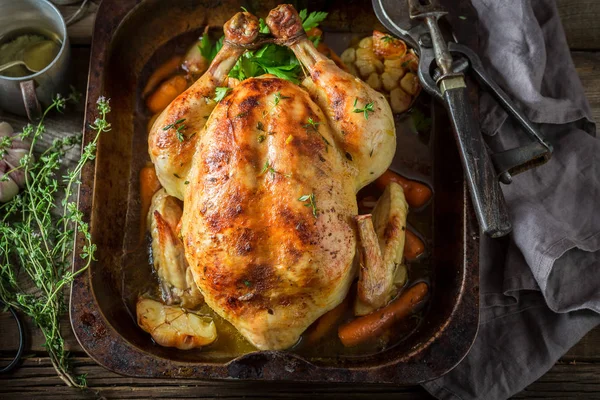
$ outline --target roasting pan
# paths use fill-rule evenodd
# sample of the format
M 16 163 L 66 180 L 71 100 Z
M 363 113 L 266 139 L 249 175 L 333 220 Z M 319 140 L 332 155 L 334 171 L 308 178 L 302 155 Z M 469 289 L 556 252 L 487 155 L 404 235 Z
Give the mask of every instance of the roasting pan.
M 290 381 L 414 384 L 438 377 L 450 370 L 466 355 L 476 335 L 478 323 L 479 279 L 478 255 L 479 232 L 464 181 L 450 126 L 443 108 L 422 96 L 421 101 L 428 102 L 433 123 L 431 132 L 425 140 L 398 133 L 398 149 L 394 164 L 401 173 L 403 167 L 411 177 L 428 181 L 434 189 L 434 200 L 422 211 L 431 215 L 434 221 L 425 236 L 431 273 L 431 297 L 423 321 L 411 335 L 396 346 L 378 354 L 360 357 L 307 358 L 285 351 L 258 351 L 231 359 L 208 357 L 206 353 L 165 348 L 155 345 L 147 334 L 137 327 L 123 292 L 127 286 L 128 276 L 150 268 L 147 260 L 132 260 L 129 254 L 138 245 L 140 213 L 138 171 L 148 161 L 145 111 L 140 94 L 150 70 L 174 52 L 183 52 L 177 43 L 190 43 L 207 25 L 219 27 L 243 6 L 263 18 L 277 1 L 193 0 L 104 0 L 98 10 L 93 39 L 86 105 L 84 145 L 91 141 L 95 133 L 88 125 L 96 119 L 96 101 L 99 96 L 110 98 L 112 131 L 102 136 L 98 144 L 96 161 L 83 168 L 78 206 L 90 224 L 93 242 L 97 244 L 97 259 L 86 272 L 77 276 L 72 286 L 70 309 L 72 325 L 77 338 L 84 350 L 101 365 L 120 374 L 139 377 L 156 377 Z M 326 38 L 346 39 L 354 34 L 367 34 L 374 28 L 381 28 L 372 10 L 370 1 L 342 0 L 296 2 L 297 9 L 322 10 L 331 13 L 322 27 Z M 475 20 L 468 0 L 444 1 L 454 17 L 451 21 L 459 40 L 473 48 L 477 48 L 474 22 L 462 23 Z M 73 267 L 78 270 L 86 263 L 76 256 Z M 84 244 L 79 234 L 76 244 L 78 255 Z

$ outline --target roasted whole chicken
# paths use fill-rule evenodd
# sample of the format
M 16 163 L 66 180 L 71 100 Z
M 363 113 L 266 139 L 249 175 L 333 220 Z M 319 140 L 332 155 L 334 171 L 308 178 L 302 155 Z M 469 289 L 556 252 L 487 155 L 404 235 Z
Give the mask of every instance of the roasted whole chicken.
M 251 343 L 259 349 L 285 349 L 294 345 L 309 325 L 344 300 L 354 279 L 360 275 L 356 311 L 362 315 L 385 305 L 396 294 L 393 287 L 394 270 L 402 258 L 407 209 L 400 186 L 395 185 L 386 203 L 402 204 L 402 212 L 381 211 L 371 216 L 358 216 L 356 192 L 386 171 L 394 156 L 396 141 L 393 114 L 385 98 L 362 81 L 337 67 L 335 63 L 317 51 L 307 38 L 296 10 L 290 5 L 281 5 L 270 12 L 266 22 L 277 42 L 290 48 L 307 71 L 307 77 L 300 85 L 269 75 L 233 82 L 227 75 L 245 50 L 253 46 L 259 35 L 259 20 L 250 13 L 240 12 L 224 25 L 224 45 L 204 75 L 167 107 L 156 119 L 149 136 L 149 152 L 164 190 L 157 193 L 149 216 L 154 242 L 154 259 L 163 291 L 163 300 L 169 304 L 192 304 L 203 299 L 214 311 L 228 321 Z M 217 88 L 228 92 L 219 102 L 214 100 Z

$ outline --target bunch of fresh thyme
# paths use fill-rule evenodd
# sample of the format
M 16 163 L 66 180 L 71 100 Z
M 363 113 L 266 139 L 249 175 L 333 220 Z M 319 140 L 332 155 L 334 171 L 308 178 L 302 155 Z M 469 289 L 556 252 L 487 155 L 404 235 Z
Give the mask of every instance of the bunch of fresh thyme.
M 53 365 L 61 379 L 70 387 L 84 387 L 86 383 L 84 374 L 76 377 L 72 375 L 68 357 L 60 331 L 60 317 L 66 310 L 64 291 L 76 275 L 84 271 L 94 259 L 95 247 L 91 240 L 88 224 L 82 220 L 82 215 L 72 198 L 79 182 L 79 175 L 86 162 L 94 159 L 99 134 L 111 130 L 105 116 L 110 112 L 109 101 L 101 97 L 97 103 L 99 116 L 91 126 L 96 133 L 95 138 L 83 149 L 81 157 L 76 166 L 60 178 L 61 162 L 67 150 L 81 144 L 81 134 L 55 140 L 51 146 L 41 154 L 34 157 L 33 148 L 45 133 L 44 119 L 51 110 L 63 111 L 68 101 L 77 101 L 77 94 L 72 94 L 68 97 L 57 96 L 53 102 L 45 111 L 42 118 L 36 126 L 28 125 L 20 136 L 32 142 L 31 150 L 21 161 L 19 168 L 24 170 L 26 179 L 25 189 L 10 201 L 0 206 L 0 300 L 5 304 L 19 310 L 30 317 L 43 333 L 46 347 Z M 87 261 L 86 266 L 75 273 L 71 271 L 71 258 L 76 230 L 82 234 L 86 243 L 80 256 Z

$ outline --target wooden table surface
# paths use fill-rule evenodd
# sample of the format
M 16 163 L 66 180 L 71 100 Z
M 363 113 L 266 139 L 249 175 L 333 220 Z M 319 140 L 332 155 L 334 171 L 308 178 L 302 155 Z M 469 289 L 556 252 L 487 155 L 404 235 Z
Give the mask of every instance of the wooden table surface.
M 35 398 L 66 399 L 103 397 L 108 398 L 211 398 L 215 397 L 238 398 L 272 398 L 276 397 L 295 398 L 320 398 L 369 399 L 391 397 L 398 399 L 432 399 L 422 388 L 366 385 L 326 385 L 271 383 L 215 382 L 195 380 L 143 379 L 128 378 L 108 371 L 98 365 L 85 354 L 71 332 L 68 317 L 64 317 L 62 327 L 67 347 L 74 357 L 74 365 L 77 373 L 87 373 L 88 384 L 94 391 L 84 392 L 66 387 L 56 375 L 43 346 L 43 338 L 37 330 L 33 329 L 30 321 L 25 321 L 28 340 L 25 358 L 20 367 L 10 374 L 0 376 L 0 399 L 14 398 L 25 399 Z M 564 355 L 550 371 L 513 398 L 516 399 L 533 398 L 565 398 L 600 399 L 600 327 L 592 331 Z M 596 22 L 600 15 L 600 0 L 557 0 L 574 61 L 592 107 L 595 119 L 600 121 L 600 25 Z M 86 17 L 69 28 L 73 51 L 73 62 L 77 72 L 74 83 L 81 92 L 85 92 L 89 57 L 89 46 L 95 11 L 99 0 L 94 0 L 91 4 Z M 81 131 L 83 114 L 81 105 L 61 115 L 54 115 L 48 119 L 46 126 L 51 136 Z M 0 364 L 5 365 L 12 358 L 18 342 L 16 326 L 7 314 L 1 314 L 0 319 Z M 26 123 L 25 119 L 0 112 L 0 120 L 10 121 L 17 130 Z M 74 10 L 74 6 L 61 7 L 66 16 Z

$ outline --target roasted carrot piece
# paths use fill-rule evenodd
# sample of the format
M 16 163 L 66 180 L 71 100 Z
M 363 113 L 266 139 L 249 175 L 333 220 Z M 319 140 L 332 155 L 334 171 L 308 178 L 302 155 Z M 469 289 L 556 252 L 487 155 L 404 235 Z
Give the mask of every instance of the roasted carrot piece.
M 357 318 L 346 324 L 339 327 L 338 331 L 338 335 L 344 346 L 349 347 L 355 346 L 369 339 L 380 335 L 397 321 L 407 316 L 415 310 L 417 306 L 423 301 L 428 292 L 428 285 L 423 282 L 419 282 L 405 291 L 395 300 L 385 307 L 371 313 L 365 316 Z
M 388 169 L 388 170 L 381 175 L 375 182 L 378 188 L 383 191 L 390 182 L 395 182 L 402 186 L 407 202 L 411 207 L 418 208 L 422 206 L 428 202 L 432 195 L 431 189 L 425 184 L 405 178 Z
M 413 261 L 423 253 L 425 249 L 425 246 L 423 242 L 416 234 L 411 231 L 407 229 L 406 231 L 404 252 L 404 256 L 407 261 Z
M 311 327 L 308 331 L 306 337 L 306 341 L 308 344 L 312 344 L 316 343 L 330 332 L 341 318 L 348 307 L 349 303 L 349 295 L 340 304 L 320 317 Z
M 142 97 L 146 98 L 145 97 L 157 87 L 159 83 L 166 79 L 175 73 L 179 67 L 182 61 L 182 56 L 174 56 L 161 65 L 152 73 L 147 82 L 142 93 Z
M 146 226 L 147 216 L 152 200 L 153 195 L 162 187 L 159 181 L 153 164 L 141 169 L 139 174 L 140 182 L 140 199 L 141 203 L 140 230 L 140 237 L 143 238 L 146 231 Z
M 146 100 L 146 105 L 152 113 L 158 113 L 168 106 L 174 99 L 186 90 L 188 85 L 185 77 L 179 75 L 175 75 L 162 83 Z

